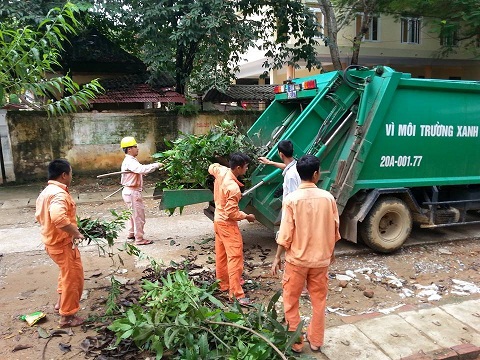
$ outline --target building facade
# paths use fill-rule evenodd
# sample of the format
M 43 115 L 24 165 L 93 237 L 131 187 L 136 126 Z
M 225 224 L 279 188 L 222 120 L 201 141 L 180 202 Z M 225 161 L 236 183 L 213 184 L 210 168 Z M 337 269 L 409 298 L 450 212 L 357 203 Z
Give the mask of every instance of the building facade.
M 397 18 L 387 15 L 379 14 L 372 19 L 369 25 L 369 30 L 362 41 L 360 49 L 359 65 L 370 67 L 376 65 L 386 65 L 397 71 L 409 73 L 415 78 L 431 78 L 461 80 L 480 80 L 480 58 L 476 58 L 473 52 L 464 49 L 462 42 L 452 38 L 440 38 L 430 23 L 422 18 Z M 266 79 L 267 83 L 278 84 L 290 78 L 296 78 L 333 70 L 329 49 L 320 38 L 316 57 L 322 61 L 322 70 L 313 70 L 309 73 L 300 62 L 298 70 L 286 66 L 282 69 L 270 71 L 270 77 Z M 337 40 L 343 69 L 351 63 L 353 40 L 360 27 L 362 14 L 357 14 L 356 19 L 342 28 L 338 34 Z M 258 84 L 264 84 L 265 80 L 258 77 L 264 70 L 261 66 L 265 59 L 258 53 L 252 53 L 248 55 L 249 61 L 241 65 L 237 83 L 252 83 L 254 79 L 258 79 Z M 326 29 L 323 16 L 315 1 L 310 7 L 315 14 L 319 23 L 323 26 L 320 32 L 325 33 Z M 449 42 L 453 47 L 455 51 L 446 57 L 441 56 L 442 43 Z M 475 44 L 480 52 L 480 33 Z

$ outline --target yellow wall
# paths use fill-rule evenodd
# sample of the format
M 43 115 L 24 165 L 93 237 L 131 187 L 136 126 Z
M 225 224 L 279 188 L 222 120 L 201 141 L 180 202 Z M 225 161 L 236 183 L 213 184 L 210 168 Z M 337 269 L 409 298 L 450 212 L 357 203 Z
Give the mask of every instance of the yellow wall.
M 457 77 L 463 80 L 480 80 L 480 59 L 474 59 L 473 54 L 465 50 L 460 42 L 455 54 L 451 54 L 446 58 L 439 57 L 440 42 L 437 34 L 423 20 L 420 35 L 420 44 L 401 43 L 401 23 L 390 16 L 380 15 L 378 26 L 378 41 L 363 41 L 360 49 L 359 64 L 367 66 L 386 65 L 397 71 L 411 73 L 413 77 L 418 77 L 448 79 L 452 77 Z M 338 37 L 339 50 L 344 69 L 350 62 L 352 54 L 352 41 L 356 29 L 354 21 L 339 32 Z M 325 71 L 333 71 L 329 50 L 320 39 L 317 53 L 322 62 Z M 287 73 L 285 68 L 271 72 L 271 84 L 281 83 L 287 79 Z M 312 74 L 319 74 L 318 69 L 309 73 L 300 63 L 301 69 L 295 69 L 295 77 L 303 77 Z

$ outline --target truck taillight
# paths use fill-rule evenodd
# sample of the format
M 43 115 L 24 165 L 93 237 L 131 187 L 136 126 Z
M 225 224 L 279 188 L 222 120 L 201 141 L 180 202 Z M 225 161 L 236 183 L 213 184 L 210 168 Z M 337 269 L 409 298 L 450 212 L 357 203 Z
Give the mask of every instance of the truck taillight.
M 313 89 L 317 88 L 316 80 L 311 80 L 303 82 L 303 86 L 302 86 L 304 90 Z
M 283 85 L 278 85 L 274 87 L 274 93 L 277 94 L 285 92 L 285 86 Z

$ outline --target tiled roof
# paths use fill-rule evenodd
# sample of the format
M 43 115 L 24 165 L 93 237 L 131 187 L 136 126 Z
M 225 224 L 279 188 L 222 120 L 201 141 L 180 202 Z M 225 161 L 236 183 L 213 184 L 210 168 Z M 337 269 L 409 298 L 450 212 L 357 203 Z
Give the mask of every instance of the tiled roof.
M 174 102 L 185 103 L 185 97 L 182 95 L 172 90 L 171 86 L 174 82 L 173 78 L 166 73 L 162 73 L 155 80 L 153 85 L 146 83 L 148 76 L 147 74 L 126 75 L 103 79 L 99 80 L 100 84 L 105 88 L 105 93 L 96 97 L 91 103 L 128 103 L 151 102 Z
M 133 85 L 144 84 L 148 84 L 155 90 L 160 91 L 165 88 L 170 88 L 175 85 L 175 81 L 172 76 L 165 72 L 157 74 L 153 80 L 149 80 L 149 77 L 147 73 L 137 74 L 133 74 L 117 76 L 110 78 L 101 78 L 99 81 L 102 86 L 107 90 L 126 90 L 130 89 Z
M 89 102 L 92 103 L 132 103 L 155 102 L 170 102 L 185 103 L 185 97 L 178 93 L 169 89 L 158 90 L 154 89 L 148 84 L 131 84 L 127 87 L 107 90 L 104 94 L 98 96 Z
M 211 88 L 203 97 L 203 101 L 208 102 L 223 102 L 246 101 L 272 101 L 274 98 L 274 85 L 230 85 L 227 89 L 223 91 L 215 88 Z

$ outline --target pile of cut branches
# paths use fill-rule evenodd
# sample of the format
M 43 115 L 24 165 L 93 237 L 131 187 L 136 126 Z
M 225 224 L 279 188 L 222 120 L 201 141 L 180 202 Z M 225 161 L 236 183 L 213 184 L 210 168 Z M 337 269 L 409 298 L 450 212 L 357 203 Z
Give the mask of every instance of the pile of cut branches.
M 286 326 L 279 322 L 275 306 L 280 296 L 280 292 L 275 295 L 266 307 L 260 304 L 245 312 L 237 302 L 227 307 L 212 295 L 217 289 L 216 283 L 199 287 L 190 279 L 185 271 L 180 270 L 167 274 L 161 281 L 151 282 L 145 279 L 143 285 L 143 294 L 138 304 L 133 305 L 124 315 L 113 322 L 108 328 L 116 334 L 116 346 L 124 347 L 124 342 L 132 343 L 141 351 L 153 352 L 158 360 L 165 356 L 174 359 L 249 359 L 253 360 L 268 359 L 292 359 L 291 346 L 301 336 L 302 322 L 296 332 L 289 332 Z
M 161 189 L 183 189 L 208 188 L 208 167 L 211 163 L 218 162 L 224 165 L 228 166 L 228 159 L 230 154 L 236 152 L 242 152 L 248 154 L 254 161 L 257 157 L 257 149 L 251 142 L 247 136 L 241 133 L 233 121 L 226 120 L 215 126 L 205 135 L 195 135 L 181 134 L 181 137 L 171 142 L 166 141 L 166 144 L 170 149 L 163 152 L 154 154 L 153 157 L 160 160 L 164 164 L 164 168 L 167 173 L 167 177 L 156 185 Z

